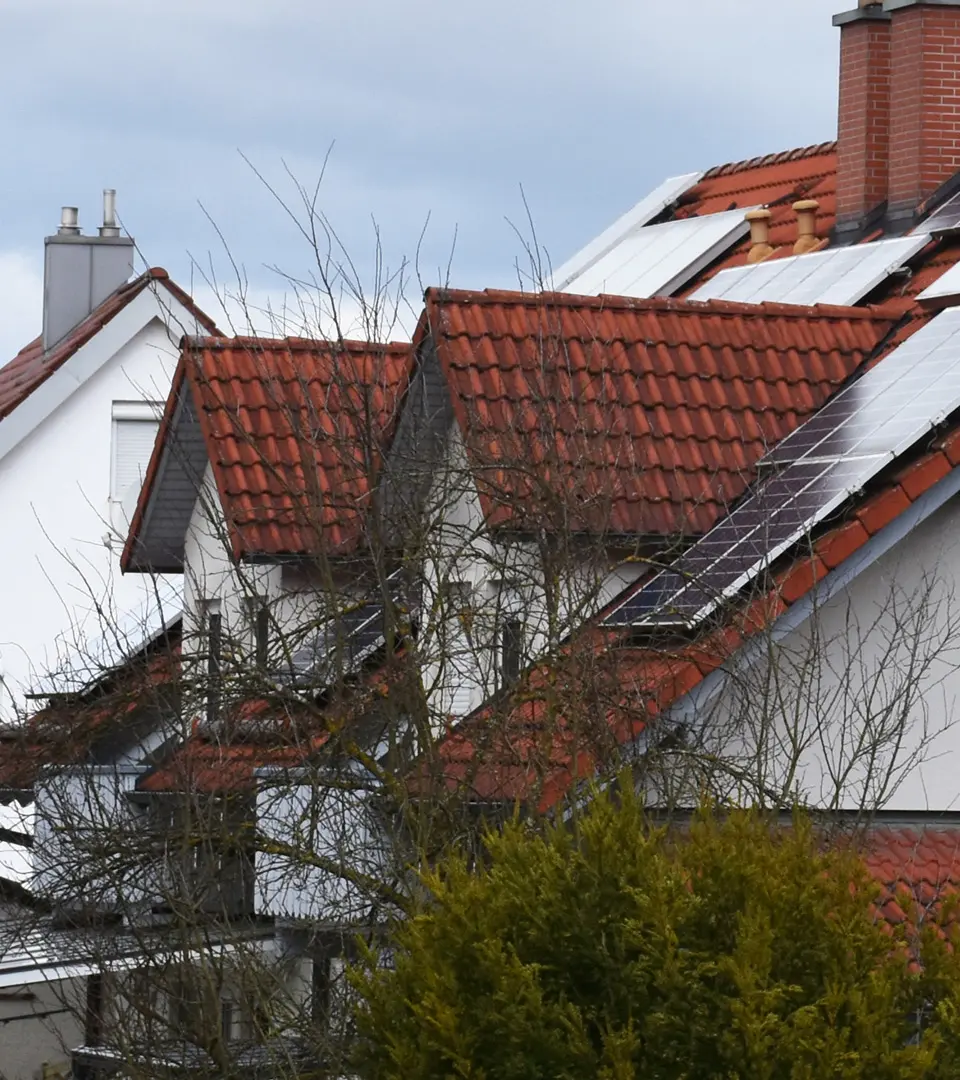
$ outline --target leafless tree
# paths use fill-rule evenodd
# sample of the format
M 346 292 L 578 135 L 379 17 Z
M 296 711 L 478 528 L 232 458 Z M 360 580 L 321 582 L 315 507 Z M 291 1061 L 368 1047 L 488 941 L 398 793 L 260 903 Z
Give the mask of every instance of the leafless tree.
M 183 577 L 184 616 L 148 641 L 121 629 L 103 603 L 103 633 L 123 647 L 120 669 L 86 654 L 84 689 L 66 671 L 50 673 L 51 702 L 4 741 L 5 786 L 37 799 L 33 889 L 49 910 L 24 910 L 6 924 L 16 938 L 63 929 L 64 970 L 92 972 L 60 980 L 63 1005 L 83 1015 L 90 1045 L 77 1062 L 137 1079 L 179 1075 L 345 1075 L 351 1030 L 344 971 L 358 938 L 374 939 L 419 890 L 418 868 L 519 807 L 532 818 L 553 813 L 585 781 L 618 774 L 626 763 L 657 806 L 685 807 L 702 796 L 778 807 L 852 808 L 865 816 L 887 804 L 953 721 L 950 703 L 936 698 L 960 640 L 949 582 L 931 575 L 892 580 L 867 612 L 848 594 L 810 594 L 808 614 L 787 634 L 776 620 L 776 565 L 695 629 L 635 632 L 602 628 L 595 618 L 617 592 L 668 563 L 692 538 L 628 535 L 617 517 L 624 479 L 644 469 L 616 430 L 617 400 L 570 389 L 574 370 L 561 300 L 541 289 L 528 298 L 531 326 L 517 355 L 499 358 L 512 387 L 506 419 L 480 394 L 462 394 L 455 410 L 435 354 L 445 293 L 426 311 L 416 358 L 386 344 L 407 293 L 405 272 L 386 272 L 378 242 L 374 286 L 367 292 L 311 192 L 291 214 L 314 255 L 315 274 L 289 282 L 306 340 L 278 345 L 252 335 L 225 344 L 184 342 L 185 392 L 216 428 L 225 468 L 240 466 L 259 475 L 257 491 L 241 506 L 175 441 L 168 450 L 192 481 L 196 498 Z M 237 537 L 272 530 L 296 533 L 297 546 L 266 559 L 237 559 Z M 586 330 L 577 345 L 595 359 L 576 376 L 603 382 L 606 341 Z M 226 348 L 256 392 L 245 398 L 210 358 Z M 365 344 L 352 344 L 340 316 L 347 296 Z

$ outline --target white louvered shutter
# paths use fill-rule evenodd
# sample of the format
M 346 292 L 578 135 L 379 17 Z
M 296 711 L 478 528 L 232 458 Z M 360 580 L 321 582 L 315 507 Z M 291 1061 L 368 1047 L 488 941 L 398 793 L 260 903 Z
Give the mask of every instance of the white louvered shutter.
M 113 435 L 113 478 L 111 495 L 114 500 L 123 504 L 125 509 L 135 506 L 152 451 L 159 425 L 155 419 L 115 419 Z

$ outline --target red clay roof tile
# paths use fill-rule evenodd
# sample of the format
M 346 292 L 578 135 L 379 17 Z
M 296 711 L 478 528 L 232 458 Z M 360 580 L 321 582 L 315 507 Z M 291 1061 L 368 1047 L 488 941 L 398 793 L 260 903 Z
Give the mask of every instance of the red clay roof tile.
M 234 557 L 350 553 L 360 544 L 366 519 L 364 509 L 392 431 L 411 370 L 412 356 L 410 344 L 329 343 L 296 339 L 185 339 L 174 384 L 120 565 L 129 568 L 173 421 L 175 399 L 186 381 L 193 399 L 226 519 Z
M 955 893 L 960 885 L 960 828 L 934 825 L 913 827 L 880 825 L 871 829 L 864 846 L 863 857 L 869 871 L 882 887 L 880 909 L 887 920 L 898 924 L 906 919 L 904 906 L 913 913 L 935 914 L 947 894 Z
M 40 337 L 29 344 L 12 360 L 0 369 L 0 420 L 7 416 L 118 314 L 147 287 L 164 288 L 189 310 L 212 335 L 218 333 L 215 323 L 199 309 L 188 295 L 169 279 L 167 272 L 161 268 L 153 268 L 117 290 L 103 301 L 92 313 L 51 349 L 44 353 Z
M 694 188 L 681 197 L 676 217 L 697 216 L 764 204 L 771 209 L 770 242 L 780 256 L 790 254 L 797 235 L 797 218 L 792 206 L 798 199 L 815 198 L 821 203 L 817 218 L 817 236 L 826 237 L 835 224 L 836 201 L 836 147 L 834 143 L 823 143 L 711 169 Z M 727 253 L 684 291 L 691 292 L 720 269 L 744 264 L 750 244 L 746 239 Z
M 899 310 L 784 307 L 780 305 L 747 305 L 487 291 L 480 293 L 430 289 L 417 343 L 430 333 L 453 398 L 454 409 L 477 473 L 485 510 L 491 523 L 521 525 L 520 508 L 531 517 L 542 511 L 525 468 L 530 462 L 552 470 L 584 509 L 580 527 L 602 527 L 620 533 L 672 536 L 706 531 L 748 486 L 756 460 L 820 406 L 868 357 L 897 321 Z

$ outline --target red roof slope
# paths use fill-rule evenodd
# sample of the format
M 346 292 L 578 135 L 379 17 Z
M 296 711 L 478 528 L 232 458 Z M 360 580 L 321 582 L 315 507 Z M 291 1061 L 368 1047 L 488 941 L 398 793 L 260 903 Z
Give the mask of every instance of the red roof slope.
M 408 343 L 326 342 L 291 339 L 235 338 L 186 339 L 168 404 L 123 555 L 122 566 L 128 569 L 146 508 L 153 495 L 160 462 L 172 425 L 175 403 L 186 381 L 193 399 L 228 526 L 234 559 L 255 555 L 348 554 L 362 540 L 366 505 L 410 375 L 412 352 Z
M 64 338 L 45 354 L 43 350 L 41 338 L 37 338 L 18 353 L 16 357 L 0 369 L 0 420 L 7 416 L 146 288 L 162 286 L 197 318 L 199 322 L 213 334 L 217 333 L 216 324 L 197 307 L 189 296 L 169 279 L 167 272 L 160 268 L 153 268 L 114 292 Z
M 447 788 L 464 788 L 478 799 L 532 800 L 545 809 L 557 803 L 578 780 L 595 777 L 603 746 L 624 744 L 641 732 L 647 721 L 663 713 L 729 658 L 737 649 L 809 593 L 829 573 L 856 552 L 960 464 L 960 425 L 956 425 L 930 447 L 911 452 L 865 495 L 851 504 L 843 521 L 828 526 L 795 556 L 787 556 L 769 592 L 731 611 L 728 621 L 698 640 L 671 648 L 629 644 L 623 632 L 603 632 L 592 626 L 574 638 L 565 653 L 531 672 L 516 693 L 499 706 L 487 705 L 457 727 L 439 746 L 433 777 Z M 585 698 L 583 669 L 595 687 L 592 701 Z M 583 726 L 584 715 L 594 718 L 588 731 Z
M 681 197 L 676 217 L 699 216 L 740 208 L 762 205 L 771 209 L 770 242 L 773 247 L 790 251 L 797 236 L 797 219 L 792 207 L 797 200 L 812 198 L 820 203 L 817 219 L 817 236 L 827 236 L 835 223 L 836 199 L 836 144 L 830 142 L 716 167 L 710 170 L 695 187 Z M 728 252 L 709 273 L 698 278 L 699 285 L 718 269 L 743 264 L 750 245 L 746 238 L 742 243 Z
M 936 914 L 945 896 L 956 891 L 960 884 L 960 828 L 939 825 L 910 827 L 904 826 L 893 827 L 881 825 L 872 829 L 866 840 L 863 857 L 869 871 L 883 889 L 879 910 L 887 922 L 901 924 L 921 913 Z
M 640 300 L 488 291 L 480 293 L 430 289 L 417 339 L 431 333 L 478 479 L 485 510 L 494 523 L 518 523 L 518 513 L 537 514 L 539 484 L 577 498 L 581 524 L 621 533 L 669 535 L 706 531 L 747 486 L 756 460 L 812 413 L 866 360 L 899 318 L 900 309 L 791 308 L 778 305 L 700 304 L 666 299 Z

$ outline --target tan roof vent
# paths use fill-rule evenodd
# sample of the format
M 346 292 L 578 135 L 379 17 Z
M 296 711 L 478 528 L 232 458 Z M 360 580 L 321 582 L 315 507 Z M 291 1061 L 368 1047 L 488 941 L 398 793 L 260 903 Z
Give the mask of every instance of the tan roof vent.
M 745 219 L 749 222 L 751 237 L 751 247 L 747 257 L 747 262 L 751 264 L 761 262 L 773 254 L 774 248 L 769 244 L 771 211 L 765 209 L 759 209 L 746 212 Z
M 794 255 L 800 255 L 816 250 L 822 246 L 821 241 L 816 236 L 816 216 L 819 209 L 819 202 L 814 199 L 804 199 L 793 204 L 793 209 L 797 215 L 798 227 L 798 236 L 793 248 Z

